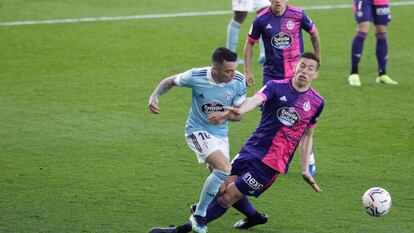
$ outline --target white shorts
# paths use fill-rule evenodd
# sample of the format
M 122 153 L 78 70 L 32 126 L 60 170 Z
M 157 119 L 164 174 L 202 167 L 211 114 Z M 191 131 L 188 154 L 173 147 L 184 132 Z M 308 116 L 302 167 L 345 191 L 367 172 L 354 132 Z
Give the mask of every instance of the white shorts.
M 190 149 L 194 151 L 200 164 L 205 163 L 205 161 L 209 155 L 220 149 L 229 161 L 229 145 L 228 138 L 218 138 L 210 134 L 205 131 L 197 131 L 185 136 L 186 136 L 186 142 Z
M 232 0 L 232 9 L 233 11 L 252 12 L 256 12 L 263 8 L 271 5 L 270 1 L 268 0 Z

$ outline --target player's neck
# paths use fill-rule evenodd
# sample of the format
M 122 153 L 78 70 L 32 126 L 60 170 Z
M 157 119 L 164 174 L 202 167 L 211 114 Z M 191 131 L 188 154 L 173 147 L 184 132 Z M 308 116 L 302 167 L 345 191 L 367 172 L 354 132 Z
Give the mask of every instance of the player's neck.
M 220 82 L 217 76 L 217 74 L 212 68 L 211 73 L 211 77 L 213 81 L 217 84 L 223 83 L 221 82 Z
M 310 84 L 302 86 L 300 85 L 296 82 L 294 81 L 296 80 L 292 80 L 292 87 L 298 92 L 304 92 L 308 91 L 311 86 Z
M 271 8 L 272 12 L 277 16 L 282 16 L 285 12 L 287 8 L 287 5 L 285 5 L 282 9 L 278 10 L 276 8 L 272 7 Z

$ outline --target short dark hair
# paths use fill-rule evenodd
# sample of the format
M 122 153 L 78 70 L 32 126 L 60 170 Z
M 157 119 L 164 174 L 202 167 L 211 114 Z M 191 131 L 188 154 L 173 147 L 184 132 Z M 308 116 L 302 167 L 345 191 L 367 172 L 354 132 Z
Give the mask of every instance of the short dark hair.
M 314 54 L 315 53 L 309 52 L 305 52 L 301 54 L 299 58 L 299 59 L 304 58 L 311 59 L 317 62 L 317 70 L 319 70 L 320 66 L 320 61 L 319 57 Z
M 218 47 L 214 52 L 212 56 L 212 63 L 215 64 L 223 64 L 224 61 L 236 62 L 237 60 L 237 54 L 234 52 L 224 47 Z

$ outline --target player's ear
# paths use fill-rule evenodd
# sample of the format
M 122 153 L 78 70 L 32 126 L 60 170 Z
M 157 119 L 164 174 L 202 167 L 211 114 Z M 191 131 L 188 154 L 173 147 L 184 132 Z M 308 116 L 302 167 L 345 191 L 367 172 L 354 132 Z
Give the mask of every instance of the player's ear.
M 313 80 L 317 79 L 319 75 L 319 71 L 320 70 L 316 71 L 314 75 Z

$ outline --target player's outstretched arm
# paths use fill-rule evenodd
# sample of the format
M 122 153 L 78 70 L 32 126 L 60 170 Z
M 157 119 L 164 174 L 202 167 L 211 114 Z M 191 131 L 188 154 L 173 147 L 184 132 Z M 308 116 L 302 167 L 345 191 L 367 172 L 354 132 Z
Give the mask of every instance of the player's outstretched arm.
M 251 64 L 253 53 L 253 49 L 254 43 L 248 40 L 246 40 L 244 51 L 244 73 L 246 81 L 246 85 L 249 86 L 256 84 L 251 70 Z
M 320 42 L 320 39 L 319 34 L 317 30 L 314 31 L 314 32 L 310 34 L 310 38 L 314 51 L 315 55 L 318 56 L 318 57 L 321 62 Z
M 241 115 L 242 115 L 247 112 L 251 111 L 262 104 L 264 102 L 264 98 L 262 95 L 256 94 L 252 96 L 247 98 L 246 99 L 241 105 L 238 110 Z
M 225 107 L 226 111 L 217 113 L 210 114 L 208 117 L 209 122 L 212 124 L 219 124 L 225 121 L 225 120 L 236 121 L 240 121 L 242 118 L 243 114 L 252 110 L 263 103 L 264 99 L 264 97 L 260 95 L 254 95 L 254 96 L 246 98 L 246 99 L 241 105 L 239 108 L 231 107 Z
M 225 107 L 225 111 L 223 112 L 218 112 L 212 113 L 208 115 L 208 121 L 212 124 L 217 125 L 215 124 L 220 124 L 227 120 L 234 121 L 239 121 L 242 119 L 242 115 L 239 113 L 239 109 L 234 107 Z
M 160 82 L 160 83 L 151 95 L 149 99 L 149 103 L 148 104 L 150 112 L 156 114 L 160 114 L 160 111 L 158 97 L 166 93 L 175 85 L 174 82 L 176 75 L 165 78 L 165 79 Z
M 302 175 L 305 181 L 317 192 L 322 192 L 321 188 L 320 188 L 315 180 L 311 175 L 309 171 L 309 163 L 310 155 L 312 150 L 313 142 L 313 133 L 314 129 L 307 127 L 304 134 L 302 137 L 300 144 L 301 159 L 302 169 Z

